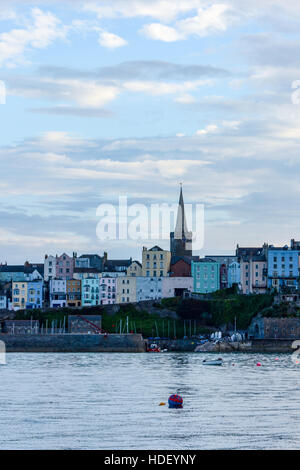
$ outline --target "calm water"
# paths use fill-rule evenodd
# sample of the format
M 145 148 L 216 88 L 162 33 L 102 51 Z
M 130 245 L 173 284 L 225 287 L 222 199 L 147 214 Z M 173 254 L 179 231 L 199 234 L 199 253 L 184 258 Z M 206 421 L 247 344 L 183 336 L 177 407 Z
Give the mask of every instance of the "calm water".
M 84 354 L 7 354 L 7 365 L 0 365 L 0 449 L 234 449 L 300 449 L 300 393 L 299 386 L 300 366 L 293 364 L 289 355 L 279 355 L 279 361 L 275 361 L 276 355 L 224 354 L 225 365 L 221 367 L 202 366 L 203 354 L 187 353 L 141 354 Z M 184 398 L 184 408 L 180 411 L 157 405 L 178 389 Z M 262 362 L 262 367 L 256 367 L 256 361 Z

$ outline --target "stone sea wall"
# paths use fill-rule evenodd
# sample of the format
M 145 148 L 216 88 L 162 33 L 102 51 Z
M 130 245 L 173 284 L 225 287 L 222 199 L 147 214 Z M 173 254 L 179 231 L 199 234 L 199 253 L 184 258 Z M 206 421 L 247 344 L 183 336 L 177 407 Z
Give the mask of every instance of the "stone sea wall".
M 128 334 L 120 335 L 112 334 L 107 336 L 95 334 L 66 334 L 44 335 L 29 334 L 23 335 L 16 335 L 0 334 L 0 340 L 5 343 L 7 352 L 145 352 L 145 341 L 140 334 Z

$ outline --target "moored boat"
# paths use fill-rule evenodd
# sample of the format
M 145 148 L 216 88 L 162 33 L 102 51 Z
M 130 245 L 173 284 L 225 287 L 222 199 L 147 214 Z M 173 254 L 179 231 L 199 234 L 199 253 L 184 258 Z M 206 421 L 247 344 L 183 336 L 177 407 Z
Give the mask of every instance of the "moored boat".
M 153 342 L 147 350 L 147 352 L 162 352 L 160 348 L 159 346 L 158 348 L 158 345 L 154 343 Z
M 204 365 L 210 365 L 219 366 L 223 364 L 223 359 L 221 358 L 216 359 L 208 360 L 204 359 L 202 363 Z

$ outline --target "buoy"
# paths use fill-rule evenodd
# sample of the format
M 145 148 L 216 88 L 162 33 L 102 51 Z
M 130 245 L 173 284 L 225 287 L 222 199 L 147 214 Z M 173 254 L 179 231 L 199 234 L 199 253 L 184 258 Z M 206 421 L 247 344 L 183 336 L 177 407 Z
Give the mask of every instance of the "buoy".
M 278 361 L 280 359 L 277 357 L 276 356 L 275 361 Z
M 170 396 L 168 400 L 169 408 L 182 408 L 183 406 L 183 400 L 181 396 L 177 394 L 174 394 Z
M 263 365 L 259 362 L 256 362 L 258 363 L 255 365 L 260 366 Z
M 165 402 L 161 402 L 160 404 L 159 402 L 159 406 L 163 406 L 167 404 Z

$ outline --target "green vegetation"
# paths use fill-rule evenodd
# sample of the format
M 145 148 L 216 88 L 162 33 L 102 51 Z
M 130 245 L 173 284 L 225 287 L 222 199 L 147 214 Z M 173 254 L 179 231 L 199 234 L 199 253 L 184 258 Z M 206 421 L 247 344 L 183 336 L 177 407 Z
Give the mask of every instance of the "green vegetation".
M 65 317 L 65 321 L 66 329 L 68 326 L 68 315 L 102 315 L 102 329 L 111 333 L 120 333 L 120 328 L 123 333 L 127 332 L 127 317 L 128 319 L 128 328 L 129 332 L 141 333 L 146 338 L 160 336 L 160 337 L 181 338 L 186 334 L 188 336 L 196 334 L 202 334 L 209 333 L 211 329 L 204 326 L 198 321 L 185 322 L 181 319 L 175 320 L 169 317 L 162 318 L 156 313 L 151 314 L 144 310 L 137 309 L 135 305 L 132 304 L 122 305 L 116 314 L 110 314 L 106 312 L 105 307 L 93 307 L 83 308 L 79 310 L 70 308 L 50 309 L 43 311 L 39 309 L 29 310 L 20 310 L 16 312 L 15 319 L 28 319 L 39 320 L 40 325 L 51 327 L 52 322 L 55 322 L 56 326 L 62 325 Z M 170 308 L 169 305 L 172 305 L 174 310 L 179 301 L 178 299 L 164 299 L 172 301 L 163 305 L 159 304 L 160 309 L 165 308 Z M 157 310 L 159 311 L 158 305 Z
M 103 307 L 90 307 L 79 309 L 66 308 L 42 310 L 36 309 L 16 312 L 16 319 L 35 319 L 40 321 L 40 325 L 51 327 L 52 321 L 56 322 L 57 327 L 63 324 L 65 318 L 66 329 L 68 325 L 68 315 L 102 315 L 102 328 L 110 333 L 118 333 L 127 331 L 127 317 L 129 331 L 143 334 L 144 337 L 176 337 L 181 338 L 185 335 L 203 334 L 208 333 L 213 329 L 225 326 L 229 329 L 233 327 L 236 318 L 237 329 L 246 329 L 254 316 L 261 312 L 269 316 L 282 316 L 285 309 L 281 306 L 272 307 L 273 299 L 273 294 L 255 295 L 240 295 L 234 292 L 234 288 L 204 296 L 203 300 L 175 298 L 164 299 L 153 304 L 157 312 L 150 313 L 137 307 L 133 304 L 122 305 L 117 313 L 113 314 Z M 161 309 L 167 309 L 171 312 L 176 312 L 179 318 L 178 320 L 168 317 L 163 318 L 159 316 Z
M 183 299 L 179 305 L 177 311 L 178 315 L 182 318 L 196 318 L 200 321 L 202 325 L 220 327 L 225 325 L 229 328 L 233 326 L 236 318 L 237 329 L 246 329 L 249 325 L 253 317 L 266 308 L 271 306 L 273 302 L 273 295 L 269 294 L 255 295 L 240 295 L 228 290 L 215 292 L 213 295 L 204 296 L 204 300 L 192 299 Z

